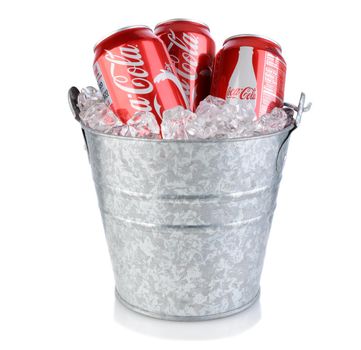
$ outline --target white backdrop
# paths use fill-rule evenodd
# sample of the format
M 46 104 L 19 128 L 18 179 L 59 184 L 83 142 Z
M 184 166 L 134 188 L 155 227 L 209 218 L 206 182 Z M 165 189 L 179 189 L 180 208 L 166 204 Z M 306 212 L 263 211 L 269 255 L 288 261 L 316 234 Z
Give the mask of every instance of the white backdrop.
M 357 1 L 230 1 L 204 2 L 192 0 L 172 1 L 33 1 L 8 1 L 1 9 L 1 117 L 0 158 L 1 162 L 0 183 L 0 349 L 96 349 L 195 348 L 294 349 L 360 349 L 361 290 L 360 167 L 361 132 L 360 97 L 360 23 Z M 119 27 L 134 24 L 154 25 L 160 21 L 176 17 L 193 18 L 208 23 L 219 50 L 224 38 L 237 33 L 253 33 L 266 35 L 281 43 L 287 64 L 286 101 L 296 103 L 302 90 L 313 103 L 312 111 L 305 114 L 300 128 L 292 136 L 263 271 L 261 301 L 245 313 L 222 320 L 189 324 L 153 320 L 127 311 L 115 302 L 113 278 L 94 188 L 79 126 L 73 119 L 67 103 L 67 91 L 70 86 L 96 85 L 92 71 L 93 47 L 98 38 Z

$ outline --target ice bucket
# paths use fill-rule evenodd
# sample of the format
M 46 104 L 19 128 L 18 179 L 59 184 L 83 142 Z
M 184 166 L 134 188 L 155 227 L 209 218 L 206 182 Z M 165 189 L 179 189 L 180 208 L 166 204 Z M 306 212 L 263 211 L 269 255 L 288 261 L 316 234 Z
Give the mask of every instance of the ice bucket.
M 82 125 L 115 278 L 116 296 L 120 302 L 134 311 L 158 318 L 184 321 L 203 320 L 227 316 L 246 309 L 256 301 L 260 292 L 260 280 L 266 248 L 290 135 L 297 126 L 293 125 L 277 133 L 250 138 L 183 141 L 142 139 L 112 136 L 96 132 Z M 302 114 L 303 104 L 297 116 Z

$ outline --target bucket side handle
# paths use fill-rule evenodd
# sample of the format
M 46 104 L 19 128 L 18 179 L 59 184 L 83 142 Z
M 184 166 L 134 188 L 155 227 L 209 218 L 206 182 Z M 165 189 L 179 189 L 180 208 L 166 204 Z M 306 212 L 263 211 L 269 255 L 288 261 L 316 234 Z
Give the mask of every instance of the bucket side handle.
M 70 108 L 76 121 L 80 122 L 80 115 L 79 117 L 80 110 L 78 106 L 78 97 L 80 93 L 80 91 L 74 86 L 69 89 L 68 94 L 68 100 Z M 82 127 L 81 129 L 85 143 L 86 150 L 89 157 L 88 145 L 85 133 Z
M 298 106 L 295 105 L 290 103 L 285 102 L 284 105 L 284 107 L 288 108 L 296 112 L 297 112 L 295 119 L 294 117 L 296 126 L 297 127 L 300 125 L 302 118 L 303 113 L 308 111 L 311 109 L 312 103 L 308 103 L 305 107 L 305 98 L 306 100 L 305 94 L 306 93 L 302 92 L 301 93 Z
M 276 168 L 277 172 L 278 172 L 282 171 L 282 164 L 284 163 L 284 159 L 282 159 L 282 156 L 285 157 L 284 147 L 286 147 L 287 143 L 292 132 L 300 125 L 302 118 L 303 113 L 308 111 L 311 109 L 312 103 L 308 103 L 305 107 L 305 102 L 306 98 L 305 93 L 301 92 L 301 93 L 298 106 L 295 105 L 290 103 L 285 102 L 283 107 L 294 112 L 298 112 L 294 118 L 295 122 L 295 127 L 290 130 L 287 136 L 282 143 L 278 151 L 276 162 Z
M 286 157 L 285 148 L 287 146 L 291 133 L 297 128 L 295 127 L 289 131 L 287 136 L 286 137 L 283 141 L 278 151 L 276 161 L 276 170 L 278 173 L 282 172 L 282 168 Z

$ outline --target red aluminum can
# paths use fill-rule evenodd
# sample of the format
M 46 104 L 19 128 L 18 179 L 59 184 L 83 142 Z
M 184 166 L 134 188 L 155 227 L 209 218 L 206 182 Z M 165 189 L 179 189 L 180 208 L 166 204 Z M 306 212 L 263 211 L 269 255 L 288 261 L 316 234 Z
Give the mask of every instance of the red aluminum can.
M 279 44 L 269 39 L 254 35 L 236 35 L 224 41 L 223 47 L 217 54 L 215 61 L 214 73 L 212 78 L 211 95 L 225 99 L 232 104 L 241 104 L 243 100 L 253 104 L 257 117 L 269 112 L 275 107 L 282 107 L 283 103 L 286 73 L 286 63 L 281 54 L 282 50 Z
M 162 41 L 155 35 L 151 29 L 145 26 L 134 26 L 120 29 L 96 44 L 94 48 L 95 56 L 93 68 L 99 88 L 104 98 L 105 102 L 122 121 L 126 122 L 138 111 L 152 112 L 156 117 L 159 124 L 161 123 L 162 113 L 166 110 L 179 105 L 186 108 L 187 102 L 187 97 L 184 92 L 168 53 Z
M 209 27 L 204 24 L 190 20 L 184 19 L 174 19 L 160 23 L 156 26 L 154 31 L 165 44 L 169 53 L 185 92 L 188 98 L 189 105 L 189 109 L 194 111 L 201 100 L 208 96 L 210 92 L 212 70 L 215 53 L 215 44 L 210 35 Z

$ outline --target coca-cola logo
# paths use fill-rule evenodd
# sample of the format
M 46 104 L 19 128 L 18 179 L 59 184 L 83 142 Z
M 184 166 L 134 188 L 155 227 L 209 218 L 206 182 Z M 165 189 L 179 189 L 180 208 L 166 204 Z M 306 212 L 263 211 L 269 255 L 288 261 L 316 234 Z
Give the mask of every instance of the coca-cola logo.
M 119 54 L 115 54 L 114 52 L 107 50 L 106 51 L 105 59 L 110 62 L 110 73 L 112 77 L 114 85 L 128 94 L 129 102 L 132 108 L 136 110 L 150 112 L 152 108 L 149 100 L 144 97 L 138 96 L 148 94 L 153 91 L 154 88 L 152 84 L 148 79 L 149 73 L 143 68 L 144 62 L 141 54 L 139 50 L 136 46 L 128 44 L 119 48 Z M 124 68 L 126 71 L 127 75 L 124 75 Z
M 229 87 L 227 90 L 226 98 L 238 98 L 242 100 L 255 100 L 256 98 L 256 88 L 254 88 L 247 86 L 248 87 L 240 88 L 233 88 Z
M 168 80 L 174 84 L 177 88 L 179 92 L 182 96 L 184 102 L 185 102 L 187 109 L 189 109 L 189 103 L 186 95 L 182 87 L 182 85 L 180 81 L 177 76 L 173 72 L 171 67 L 166 68 L 168 69 L 161 69 L 159 74 L 154 78 L 154 83 L 157 84 L 161 83 L 163 81 Z M 162 118 L 162 113 L 160 107 L 160 106 L 157 100 L 157 96 L 155 96 L 155 98 L 154 102 L 155 108 L 159 116 Z
M 183 88 L 189 99 L 190 93 L 190 85 L 189 81 L 195 81 L 198 76 L 197 71 L 199 51 L 199 41 L 196 35 L 189 33 L 182 33 L 180 38 L 175 34 L 173 30 L 169 29 L 168 38 L 170 40 L 170 44 L 168 45 L 167 49 L 174 64 L 176 68 L 176 72 L 180 79 Z M 181 55 L 177 55 L 173 54 L 172 46 L 175 46 L 181 50 Z

